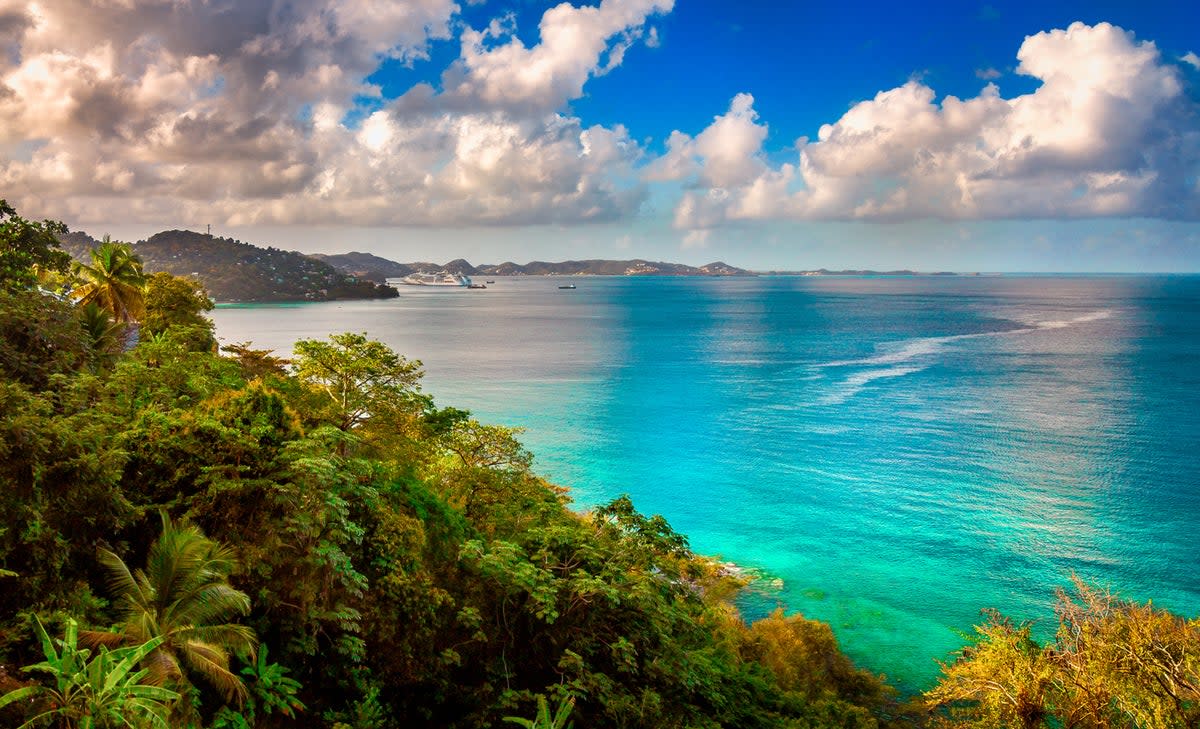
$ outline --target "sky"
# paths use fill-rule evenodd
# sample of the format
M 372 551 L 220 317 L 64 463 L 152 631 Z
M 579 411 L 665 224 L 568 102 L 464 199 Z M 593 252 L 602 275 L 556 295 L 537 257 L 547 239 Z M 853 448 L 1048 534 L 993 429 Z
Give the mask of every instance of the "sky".
M 717 260 L 752 269 L 860 268 L 979 271 L 1200 271 L 1200 4 L 1179 2 L 798 3 L 751 0 L 577 0 L 556 5 L 532 0 L 0 0 L 0 192 L 23 216 L 61 219 L 73 228 L 133 241 L 170 227 L 205 230 L 259 244 L 309 252 L 369 251 L 399 261 L 466 258 L 474 263 L 589 258 L 645 258 L 699 264 Z

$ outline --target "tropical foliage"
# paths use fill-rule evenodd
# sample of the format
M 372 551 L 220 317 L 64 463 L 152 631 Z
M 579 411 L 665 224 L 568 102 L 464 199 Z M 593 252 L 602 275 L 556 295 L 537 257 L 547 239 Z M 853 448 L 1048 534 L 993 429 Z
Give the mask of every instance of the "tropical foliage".
M 216 344 L 209 321 L 204 315 L 215 307 L 201 283 L 194 280 L 161 271 L 147 277 L 144 296 L 145 314 L 141 320 L 141 328 L 144 334 L 150 336 L 163 335 L 170 327 L 186 328 L 193 333 L 192 348 L 202 351 L 212 350 Z
M 1043 646 L 1034 638 L 1032 624 L 1018 624 L 996 613 L 989 613 L 987 621 L 976 628 L 976 642 L 964 648 L 956 661 L 943 667 L 943 681 L 925 696 L 930 706 L 946 710 L 940 717 L 947 725 L 979 727 L 1114 727 L 1181 728 L 1200 726 L 1200 621 L 1184 619 L 1148 604 L 1138 604 L 1075 579 L 1072 592 L 1060 591 L 1056 610 L 1060 624 L 1053 641 Z
M 235 710 L 229 706 L 222 707 L 214 719 L 211 729 L 247 729 L 254 726 L 263 719 L 272 715 L 293 719 L 307 707 L 297 697 L 302 685 L 288 675 L 288 669 L 276 663 L 268 661 L 268 649 L 264 646 L 258 652 L 257 661 L 240 670 L 248 689 L 248 695 L 243 705 Z
M 0 697 L 0 710 L 11 704 L 25 703 L 31 716 L 18 729 L 39 726 L 46 719 L 69 729 L 105 729 L 111 727 L 169 727 L 165 718 L 168 703 L 178 699 L 178 694 L 168 689 L 142 683 L 149 669 L 137 668 L 161 645 L 161 638 L 137 646 L 110 651 L 103 647 L 95 654 L 85 648 L 80 648 L 77 641 L 78 629 L 75 620 L 68 620 L 64 637 L 57 648 L 39 621 L 35 623 L 45 660 L 23 670 L 49 675 L 52 685 L 35 684 L 13 690 Z
M 109 313 L 94 302 L 78 308 L 80 322 L 82 326 L 92 371 L 111 365 L 122 348 L 125 326 L 113 320 Z
M 344 333 L 331 336 L 330 341 L 302 340 L 295 344 L 297 359 L 295 370 L 300 381 L 323 393 L 332 409 L 335 425 L 345 431 L 362 424 L 368 419 L 395 408 L 410 409 L 418 391 L 418 383 L 422 374 L 420 361 L 410 361 L 392 351 L 380 342 L 368 340 L 364 334 Z
M 67 233 L 67 227 L 59 222 L 47 220 L 39 222 L 22 219 L 5 200 L 0 199 L 0 291 L 34 288 L 41 272 L 67 273 L 71 259 L 68 253 L 60 249 L 59 237 Z
M 537 703 L 538 710 L 535 718 L 531 720 L 519 717 L 505 717 L 504 721 L 516 724 L 526 729 L 570 729 L 573 725 L 569 723 L 570 714 L 574 706 L 574 698 L 569 696 L 563 698 L 553 716 L 544 696 L 537 696 Z
M 139 645 L 157 640 L 157 646 L 148 656 L 149 677 L 154 684 L 189 684 L 191 676 L 199 677 L 219 691 L 228 701 L 242 701 L 247 691 L 239 676 L 229 670 L 231 651 L 251 656 L 257 643 L 252 630 L 228 619 L 249 613 L 249 597 L 227 583 L 236 563 L 232 550 L 207 538 L 195 526 L 173 524 L 164 514 L 161 534 L 149 549 L 146 569 L 131 571 L 120 557 L 105 548 L 100 550 L 99 560 L 109 573 L 109 590 L 117 597 L 116 604 L 120 625 L 115 632 L 90 631 L 83 638 L 94 645 Z
M 140 320 L 145 314 L 145 294 L 146 278 L 142 268 L 142 262 L 129 245 L 112 241 L 106 235 L 103 243 L 90 252 L 91 264 L 77 263 L 74 272 L 80 282 L 71 294 L 83 305 L 94 303 L 104 309 L 118 322 L 128 323 Z

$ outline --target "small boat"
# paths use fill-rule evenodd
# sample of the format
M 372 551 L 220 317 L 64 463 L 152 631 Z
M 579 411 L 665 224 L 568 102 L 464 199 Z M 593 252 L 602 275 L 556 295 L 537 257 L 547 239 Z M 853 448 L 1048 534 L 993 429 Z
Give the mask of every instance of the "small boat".
M 569 285 L 561 285 L 557 287 L 560 289 L 577 289 L 576 285 L 572 284 L 567 284 Z
M 477 283 L 472 283 L 467 286 L 468 289 L 486 289 L 487 287 L 486 285 Z
M 495 280 L 488 280 L 487 279 L 486 284 L 494 284 L 495 282 Z

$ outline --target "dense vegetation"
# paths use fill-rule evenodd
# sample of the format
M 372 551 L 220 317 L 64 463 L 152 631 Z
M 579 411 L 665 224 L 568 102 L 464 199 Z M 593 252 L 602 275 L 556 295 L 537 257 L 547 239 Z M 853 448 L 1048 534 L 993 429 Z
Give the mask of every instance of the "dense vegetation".
M 253 302 L 385 298 L 397 295 L 394 289 L 346 274 L 326 263 L 298 253 L 269 247 L 263 248 L 236 240 L 183 230 L 173 230 L 158 233 L 132 246 L 148 272 L 164 272 L 194 278 L 202 283 L 210 295 L 221 301 L 240 301 Z M 100 243 L 82 232 L 60 235 L 64 248 L 78 260 L 87 261 L 90 251 Z
M 1081 585 L 1079 601 L 1063 596 L 1063 629 L 1053 647 L 1036 645 L 1026 627 L 993 618 L 931 693 L 903 711 L 880 679 L 854 667 L 839 650 L 828 625 L 780 612 L 747 626 L 730 605 L 744 580 L 698 554 L 661 517 L 641 515 L 626 497 L 584 514 L 571 511 L 565 491 L 537 477 L 513 430 L 479 423 L 462 410 L 438 407 L 420 388 L 421 365 L 355 333 L 299 342 L 291 364 L 243 343 L 215 351 L 208 299 L 197 283 L 162 273 L 146 278 L 131 247 L 110 243 L 73 272 L 52 245 L 56 223 L 32 224 L 5 207 L 0 219 L 0 567 L 0 726 L 318 727 L 500 727 L 505 716 L 529 727 L 887 727 L 935 721 L 954 727 L 1196 727 L 1200 658 L 1196 624 L 1148 607 L 1125 603 Z M 137 338 L 119 312 L 142 321 Z

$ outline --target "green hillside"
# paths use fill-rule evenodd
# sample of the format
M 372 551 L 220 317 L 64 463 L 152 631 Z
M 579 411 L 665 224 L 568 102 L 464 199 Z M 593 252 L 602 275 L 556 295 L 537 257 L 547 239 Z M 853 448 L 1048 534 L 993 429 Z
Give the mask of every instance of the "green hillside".
M 189 231 L 172 230 L 158 233 L 134 244 L 134 250 L 142 258 L 147 272 L 163 271 L 200 280 L 214 299 L 221 302 L 322 301 L 344 299 L 386 298 L 398 295 L 394 289 L 339 271 L 329 264 L 302 254 L 270 247 L 262 248 L 241 241 Z M 87 251 L 100 242 L 85 233 L 75 232 L 62 237 L 63 247 L 81 261 L 87 256 Z

